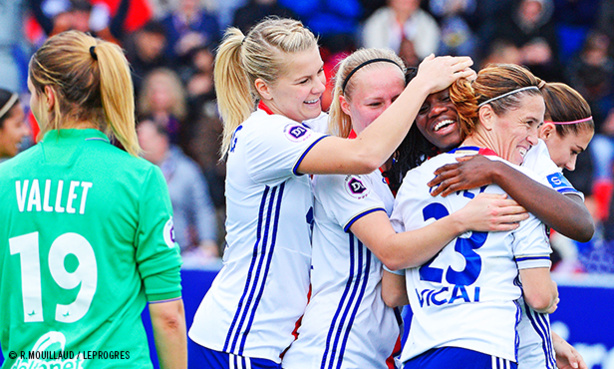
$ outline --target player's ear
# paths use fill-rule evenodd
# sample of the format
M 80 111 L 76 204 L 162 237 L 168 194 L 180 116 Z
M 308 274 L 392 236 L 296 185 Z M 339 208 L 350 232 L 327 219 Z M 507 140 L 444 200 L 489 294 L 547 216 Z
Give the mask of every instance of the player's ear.
M 54 89 L 51 86 L 47 85 L 45 86 L 44 87 L 44 94 L 47 110 L 48 111 L 52 111 L 54 107 L 56 98 L 56 94 Z
M 270 88 L 267 82 L 266 82 L 260 78 L 257 78 L 254 83 L 255 88 L 258 93 L 262 98 L 264 100 L 272 100 L 273 98 Z
M 341 109 L 345 114 L 350 115 L 350 110 L 349 103 L 345 97 L 344 95 L 340 95 L 339 98 L 340 105 Z
M 492 130 L 495 123 L 495 119 L 497 116 L 494 112 L 489 104 L 487 104 L 479 108 L 478 113 L 479 120 L 482 125 L 485 129 L 489 131 Z
M 551 122 L 543 122 L 538 129 L 538 137 L 544 140 L 546 140 L 550 138 L 554 134 L 556 134 L 556 129 L 555 125 Z

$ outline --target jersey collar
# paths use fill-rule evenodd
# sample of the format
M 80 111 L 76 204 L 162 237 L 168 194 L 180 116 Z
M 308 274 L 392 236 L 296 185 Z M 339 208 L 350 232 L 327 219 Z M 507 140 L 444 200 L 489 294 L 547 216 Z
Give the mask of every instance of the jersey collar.
M 87 129 L 70 129 L 50 130 L 44 135 L 43 142 L 48 143 L 59 140 L 66 141 L 102 141 L 110 143 L 109 138 L 102 132 L 96 129 L 89 128 Z
M 268 106 L 267 107 L 261 99 L 258 104 L 258 108 L 264 111 L 269 115 L 274 115 L 274 113 Z
M 469 155 L 474 154 L 476 154 L 488 156 L 498 156 L 498 154 L 491 149 L 489 148 L 482 148 L 475 146 L 462 146 L 449 151 L 449 153 Z

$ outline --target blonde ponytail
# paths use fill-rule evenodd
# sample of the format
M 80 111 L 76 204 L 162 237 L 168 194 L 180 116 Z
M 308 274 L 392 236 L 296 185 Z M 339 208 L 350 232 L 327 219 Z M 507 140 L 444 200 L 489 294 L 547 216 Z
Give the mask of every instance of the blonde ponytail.
M 255 100 L 250 89 L 250 81 L 241 63 L 241 48 L 244 37 L 240 30 L 236 28 L 230 28 L 227 32 L 215 58 L 214 77 L 218 106 L 223 122 L 223 135 L 220 155 L 223 157 L 229 149 L 232 136 L 235 130 L 243 121 L 247 119 L 253 110 L 255 105 Z

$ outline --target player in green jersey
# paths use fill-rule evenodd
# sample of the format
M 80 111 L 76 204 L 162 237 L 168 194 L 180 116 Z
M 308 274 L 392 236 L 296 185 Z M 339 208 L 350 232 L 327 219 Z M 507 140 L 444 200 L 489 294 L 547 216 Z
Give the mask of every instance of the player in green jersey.
M 31 59 L 28 82 L 31 95 L 31 107 L 44 135 L 40 143 L 0 166 L 0 306 L 0 342 L 5 359 L 3 368 L 151 368 L 147 339 L 140 315 L 148 301 L 161 368 L 187 368 L 187 351 L 184 312 L 181 298 L 179 249 L 173 238 L 172 210 L 164 178 L 157 167 L 138 157 L 139 148 L 134 125 L 134 105 L 129 67 L 121 49 L 115 45 L 76 31 L 69 31 L 49 38 Z M 112 145 L 109 138 L 117 139 L 126 151 Z

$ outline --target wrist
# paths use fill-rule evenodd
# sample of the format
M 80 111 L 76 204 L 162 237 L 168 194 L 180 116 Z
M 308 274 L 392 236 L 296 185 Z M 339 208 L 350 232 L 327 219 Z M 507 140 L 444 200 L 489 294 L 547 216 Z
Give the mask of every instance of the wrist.
M 467 217 L 463 215 L 463 209 L 460 210 L 455 212 L 451 214 L 447 217 L 450 222 L 448 230 L 449 229 L 454 232 L 453 237 L 457 237 L 471 229 L 466 221 Z
M 410 81 L 410 82 L 406 88 L 406 90 L 410 90 L 419 95 L 418 98 L 426 99 L 432 92 L 431 91 L 432 88 L 429 87 L 429 80 L 424 78 L 419 74 Z

